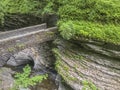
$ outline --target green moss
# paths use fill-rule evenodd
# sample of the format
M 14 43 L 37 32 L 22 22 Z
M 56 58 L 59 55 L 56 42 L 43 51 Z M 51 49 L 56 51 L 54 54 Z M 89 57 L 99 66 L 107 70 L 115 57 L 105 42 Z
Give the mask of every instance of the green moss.
M 25 44 L 21 43 L 22 44 L 17 43 L 15 47 L 22 49 L 25 47 Z
M 60 28 L 61 34 L 65 39 L 71 39 L 71 38 L 79 40 L 79 37 L 84 37 L 90 39 L 102 41 L 116 44 L 120 44 L 120 25 L 108 24 L 103 24 L 91 22 L 85 21 L 72 21 L 62 22 L 61 20 L 60 24 Z
M 14 52 L 15 50 L 15 48 L 13 47 L 11 47 L 9 48 L 8 49 L 9 52 Z
M 67 0 L 64 2 L 62 2 L 62 4 L 60 8 L 59 9 L 58 13 L 60 17 L 60 21 L 58 22 L 59 30 L 61 33 L 62 37 L 68 40 L 71 39 L 79 40 L 79 38 L 84 37 L 90 39 L 101 41 L 109 43 L 120 44 L 120 13 L 120 0 Z
M 73 53 L 68 50 L 66 50 L 64 54 L 67 58 L 68 57 L 73 60 L 84 60 L 84 57 L 78 53 L 77 54 Z
M 55 36 L 55 32 L 47 32 L 46 35 L 47 36 L 51 37 L 50 38 Z
M 17 43 L 15 46 L 11 47 L 10 46 L 7 50 L 10 52 L 13 52 L 18 49 L 24 49 L 25 48 L 25 44 L 21 44 Z
M 35 15 L 35 7 L 38 6 L 39 2 L 38 4 L 38 1 L 30 0 L 0 0 L 0 23 L 4 23 L 4 19 L 7 14 L 12 14 L 16 13 L 25 14 L 29 14 L 27 13 L 31 14 L 34 13 Z
M 63 70 L 67 73 L 70 69 L 70 68 L 63 63 L 62 58 L 61 60 L 62 55 L 60 54 L 58 49 L 54 49 L 53 51 L 54 51 L 56 59 L 56 61 L 55 65 L 56 69 L 60 66 L 61 66 Z
M 53 49 L 53 51 L 55 54 L 56 59 L 55 68 L 62 77 L 64 80 L 69 82 L 70 81 L 77 81 L 77 79 L 78 78 L 74 77 L 71 76 L 69 70 L 70 72 L 70 67 L 67 65 L 65 63 L 61 58 L 62 56 L 57 48 L 55 49 Z
M 45 1 L 41 0 L 0 0 L 0 24 L 4 24 L 4 20 L 6 16 L 6 15 L 13 14 L 26 14 L 35 16 L 40 17 L 43 15 L 46 15 L 54 13 L 53 5 L 54 7 L 58 5 L 54 5 L 54 3 L 52 3 L 56 0 L 43 0 Z
M 118 0 L 65 0 L 62 4 L 60 8 L 59 9 L 58 14 L 59 14 L 61 19 L 66 20 L 66 19 L 69 20 L 85 20 L 98 22 L 98 21 L 103 23 L 107 22 L 106 23 L 114 22 L 115 23 L 120 23 L 120 1 Z
M 69 82 L 70 81 L 77 81 L 77 78 L 70 75 L 70 71 L 69 73 L 70 67 L 68 67 L 64 62 L 63 63 L 61 59 L 61 61 L 57 60 L 56 70 L 57 70 L 60 75 L 61 75 L 63 79 Z M 58 64 L 58 62 L 59 62 L 59 63 Z
M 45 34 L 50 35 L 54 35 L 54 32 L 48 32 Z
M 82 90 L 99 90 L 101 89 L 97 89 L 99 88 L 94 84 L 91 82 L 87 80 L 83 80 L 82 82 L 83 86 Z

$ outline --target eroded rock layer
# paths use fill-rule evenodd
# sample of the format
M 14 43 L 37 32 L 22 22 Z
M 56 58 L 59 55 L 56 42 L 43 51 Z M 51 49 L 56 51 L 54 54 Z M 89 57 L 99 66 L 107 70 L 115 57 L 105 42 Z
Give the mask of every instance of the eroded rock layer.
M 56 68 L 58 72 L 68 84 L 75 90 L 82 90 L 84 86 L 83 83 L 85 81 L 92 82 L 98 89 L 103 90 L 119 90 L 120 88 L 120 59 L 119 55 L 120 51 L 115 49 L 117 48 L 117 45 L 114 49 L 114 47 L 110 48 L 108 44 L 108 47 L 105 47 L 105 43 L 93 41 L 87 41 L 75 42 L 63 41 L 62 39 L 62 41 L 58 39 L 56 42 L 55 41 L 57 47 L 54 49 L 53 50 L 55 54 L 57 60 L 56 63 Z

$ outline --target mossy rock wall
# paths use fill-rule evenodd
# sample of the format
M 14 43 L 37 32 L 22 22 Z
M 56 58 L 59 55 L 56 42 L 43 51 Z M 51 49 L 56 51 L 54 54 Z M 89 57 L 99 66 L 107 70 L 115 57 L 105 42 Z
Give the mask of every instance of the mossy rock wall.
M 33 25 L 41 24 L 42 22 L 42 18 L 33 16 L 34 15 L 20 14 L 8 14 L 10 15 L 6 15 L 5 18 L 4 25 L 2 25 L 4 26 L 0 25 L 0 31 L 6 31 L 16 29 L 25 27 Z
M 59 30 L 61 33 L 62 37 L 68 40 L 69 39 L 71 39 L 78 40 L 79 43 L 79 36 L 80 37 L 84 37 L 88 39 L 92 39 L 109 43 L 119 44 L 120 46 L 120 37 L 119 39 L 120 33 L 120 13 L 120 1 L 118 0 L 69 0 L 71 1 L 67 0 L 64 2 L 63 2 L 61 7 L 60 7 L 58 12 L 60 17 L 60 20 L 58 24 L 59 28 Z
M 88 42 L 86 43 L 87 42 L 75 43 L 77 42 L 72 43 L 67 41 L 56 40 L 57 44 L 57 47 L 54 49 L 53 50 L 55 54 L 57 60 L 56 63 L 56 69 L 58 72 L 67 83 L 69 85 L 75 90 L 82 90 L 84 86 L 83 83 L 83 81 L 88 80 L 86 81 L 91 82 L 99 89 L 95 89 L 96 90 L 119 90 L 120 88 L 119 83 L 120 85 L 120 79 L 119 81 L 120 75 L 120 63 L 119 59 L 120 57 L 118 53 L 120 53 L 120 52 L 112 49 L 108 49 L 103 47 L 102 44 L 100 47 L 97 42 L 93 44 L 92 44 Z M 90 89 L 90 90 L 94 90 L 94 89 Z
M 74 20 L 82 20 L 95 22 L 108 23 L 120 23 L 119 20 L 120 22 L 120 14 L 119 16 L 120 10 L 120 1 L 118 0 L 67 0 L 63 2 L 61 0 L 62 5 L 59 10 L 59 12 L 61 19 L 65 19 L 69 20 L 67 19 Z
M 37 16 L 32 15 L 28 14 L 20 14 L 16 13 L 18 14 L 10 14 L 5 16 L 5 19 L 3 27 L 1 24 L 0 27 L 0 31 L 7 31 L 21 28 L 31 26 L 40 24 L 44 23 L 48 23 L 47 24 L 48 27 L 52 27 L 55 26 L 58 18 L 56 15 L 50 15 L 44 16 L 44 17 L 40 15 L 39 17 Z

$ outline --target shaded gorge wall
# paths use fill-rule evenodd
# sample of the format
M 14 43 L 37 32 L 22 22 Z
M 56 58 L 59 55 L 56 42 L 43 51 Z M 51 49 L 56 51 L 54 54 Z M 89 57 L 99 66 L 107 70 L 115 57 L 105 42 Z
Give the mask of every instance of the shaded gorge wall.
M 52 27 L 55 26 L 58 18 L 56 15 L 52 15 L 40 16 L 42 15 L 38 16 L 37 16 L 29 14 L 9 14 L 5 16 L 5 20 L 3 25 L 0 25 L 0 31 L 6 31 L 16 29 L 25 27 L 30 26 L 37 25 L 38 24 L 47 23 L 48 27 Z

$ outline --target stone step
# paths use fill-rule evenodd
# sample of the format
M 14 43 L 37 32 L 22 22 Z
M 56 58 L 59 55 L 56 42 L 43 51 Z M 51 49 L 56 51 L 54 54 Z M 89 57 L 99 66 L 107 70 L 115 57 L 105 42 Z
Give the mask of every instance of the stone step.
M 31 32 L 37 31 L 40 30 L 48 28 L 47 27 L 46 23 L 38 25 L 37 25 L 23 28 L 10 31 L 5 32 L 1 32 L 0 35 L 0 40 L 14 36 L 16 36 L 24 34 Z
M 40 24 L 42 25 L 38 25 L 24 28 L 11 31 L 0 33 L 0 55 L 4 55 L 6 53 L 15 53 L 26 48 L 32 47 L 40 43 L 48 41 L 53 40 L 56 32 L 57 30 L 57 28 L 56 27 L 48 28 L 47 29 L 46 24 Z

